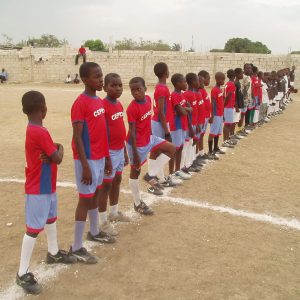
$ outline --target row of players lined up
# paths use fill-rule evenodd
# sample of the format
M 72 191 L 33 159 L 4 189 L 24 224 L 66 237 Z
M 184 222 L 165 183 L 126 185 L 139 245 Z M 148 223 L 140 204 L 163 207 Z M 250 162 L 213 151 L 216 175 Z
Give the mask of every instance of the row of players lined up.
M 219 71 L 215 76 L 216 83 L 211 92 L 211 98 L 205 88 L 210 82 L 210 74 L 206 71 L 200 71 L 198 75 L 189 72 L 185 77 L 181 74 L 175 74 L 170 78 L 175 90 L 171 94 L 167 85 L 169 75 L 168 66 L 164 63 L 159 63 L 154 66 L 154 72 L 158 79 L 158 83 L 155 88 L 153 106 L 151 99 L 146 93 L 146 86 L 143 78 L 137 77 L 131 79 L 129 85 L 133 99 L 126 110 L 129 127 L 127 135 L 123 117 L 123 106 L 118 99 L 122 96 L 123 86 L 120 76 L 114 73 L 107 74 L 104 79 L 100 66 L 92 61 L 80 65 L 80 76 L 85 86 L 84 92 L 78 96 L 71 109 L 73 132 L 72 146 L 76 181 L 79 197 L 75 215 L 74 240 L 68 252 L 58 248 L 56 227 L 57 211 L 56 181 L 57 173 L 57 166 L 63 159 L 63 145 L 54 143 L 43 123 L 47 110 L 44 96 L 39 91 L 30 91 L 24 94 L 22 100 L 23 111 L 28 117 L 25 147 L 27 165 L 25 189 L 26 199 L 26 232 L 23 239 L 19 272 L 16 276 L 16 282 L 28 293 L 39 294 L 42 289 L 34 275 L 28 270 L 37 235 L 45 228 L 48 244 L 47 263 L 63 263 L 70 264 L 78 261 L 88 264 L 97 263 L 98 259 L 83 247 L 83 239 L 87 217 L 89 217 L 89 228 L 87 240 L 103 243 L 114 243 L 118 233 L 112 222 L 129 222 L 130 218 L 119 211 L 118 204 L 123 167 L 130 163 L 130 175 L 129 184 L 134 202 L 134 210 L 143 215 L 152 215 L 153 211 L 141 198 L 139 179 L 142 165 L 148 160 L 148 171 L 144 178 L 149 184 L 148 192 L 161 196 L 164 188 L 178 185 L 191 177 L 191 172 L 199 172 L 208 159 L 217 160 L 219 155 L 224 153 L 218 145 L 224 122 L 224 146 L 232 147 L 244 135 L 258 123 L 255 119 L 256 111 L 261 110 L 260 123 L 279 111 L 288 103 L 288 96 L 293 84 L 289 82 L 291 72 L 287 70 L 268 74 L 257 73 L 257 69 L 249 64 L 245 64 L 244 71 L 238 68 L 227 72 L 228 81 L 223 91 L 225 75 Z M 208 144 L 209 152 L 204 154 L 203 139 L 209 123 L 210 125 Z M 103 90 L 108 94 L 103 100 L 96 95 L 96 91 Z M 169 175 L 165 176 L 164 167 L 169 162 Z M 108 198 L 110 202 L 109 215 L 107 211 Z M 239 131 L 235 134 L 236 123 Z M 247 126 L 243 129 L 244 119 Z M 283 80 L 288 83 L 282 86 Z

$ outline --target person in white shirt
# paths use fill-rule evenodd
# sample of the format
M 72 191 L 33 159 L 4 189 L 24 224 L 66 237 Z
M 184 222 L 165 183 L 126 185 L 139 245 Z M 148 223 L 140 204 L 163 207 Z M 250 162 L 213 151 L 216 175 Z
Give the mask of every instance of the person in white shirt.
M 0 74 L 0 79 L 1 83 L 4 83 L 6 80 L 7 82 L 8 76 L 7 72 L 3 67 L 2 70 Z
M 65 80 L 65 84 L 66 83 L 68 84 L 72 82 L 72 80 L 70 74 L 68 74 Z

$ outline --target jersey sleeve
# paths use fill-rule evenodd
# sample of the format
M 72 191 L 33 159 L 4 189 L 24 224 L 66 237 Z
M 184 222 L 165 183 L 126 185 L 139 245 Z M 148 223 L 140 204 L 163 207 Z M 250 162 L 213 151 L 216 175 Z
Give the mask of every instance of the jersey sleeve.
M 137 116 L 135 108 L 132 104 L 130 105 L 129 105 L 126 111 L 128 123 L 135 123 L 137 118 Z
M 83 103 L 76 100 L 73 105 L 71 109 L 71 119 L 72 123 L 80 122 L 84 122 L 84 115 L 85 115 L 84 111 L 84 107 Z
M 45 152 L 46 155 L 50 157 L 52 155 L 57 151 L 57 148 L 52 139 L 48 131 L 46 130 L 42 130 L 40 135 L 39 136 L 39 143 L 43 152 Z
M 178 98 L 176 94 L 172 94 L 171 97 L 171 103 L 173 108 L 174 108 L 175 110 L 176 106 L 180 105 L 180 100 L 181 100 L 179 96 Z

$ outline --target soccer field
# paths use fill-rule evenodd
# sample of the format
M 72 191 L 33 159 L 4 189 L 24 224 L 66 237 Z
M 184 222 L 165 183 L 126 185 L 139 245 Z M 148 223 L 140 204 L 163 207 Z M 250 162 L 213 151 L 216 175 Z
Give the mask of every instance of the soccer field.
M 230 149 L 216 162 L 210 162 L 200 174 L 196 174 L 182 186 L 165 190 L 165 195 L 159 198 L 144 193 L 145 202 L 154 204 L 155 216 L 141 217 L 134 213 L 128 185 L 129 168 L 125 168 L 120 199 L 121 208 L 135 220 L 129 224 L 117 224 L 119 234 L 116 245 L 85 244 L 101 259 L 97 265 L 48 266 L 43 263 L 48 249 L 44 232 L 38 238 L 31 262 L 31 268 L 45 288 L 39 299 L 232 299 L 300 299 L 300 165 L 298 157 L 300 152 L 300 96 L 294 96 L 294 100 L 281 115 L 277 116 L 269 123 L 255 130 L 246 138 L 242 139 L 234 149 Z M 1 219 L 0 299 L 19 299 L 25 296 L 22 290 L 14 282 L 19 263 L 20 250 L 24 231 L 24 169 L 25 163 L 24 142 L 27 119 L 22 112 L 21 97 L 27 91 L 32 89 L 39 90 L 45 95 L 48 111 L 44 124 L 48 129 L 55 141 L 65 146 L 65 156 L 58 173 L 58 240 L 61 248 L 68 249 L 73 239 L 74 214 L 77 202 L 77 193 L 74 186 L 73 163 L 71 149 L 72 128 L 70 118 L 70 109 L 74 100 L 82 90 L 82 86 L 26 85 L 0 85 L 1 116 L 0 120 L 2 128 L 0 150 L 1 155 L 0 174 Z M 129 91 L 125 90 L 122 97 L 125 109 L 131 99 Z M 146 191 L 146 186 L 141 179 L 142 190 Z M 153 89 L 147 92 L 152 96 Z

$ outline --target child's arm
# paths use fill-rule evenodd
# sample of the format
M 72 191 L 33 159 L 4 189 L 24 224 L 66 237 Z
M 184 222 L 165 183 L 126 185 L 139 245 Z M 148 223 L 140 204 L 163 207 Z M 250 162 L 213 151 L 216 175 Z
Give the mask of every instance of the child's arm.
M 73 123 L 73 137 L 74 141 L 78 154 L 80 160 L 82 165 L 82 178 L 81 182 L 86 185 L 91 185 L 92 183 L 92 174 L 88 163 L 87 160 L 82 139 L 83 123 L 81 122 L 75 122 L 77 123 Z
M 133 164 L 136 170 L 139 170 L 141 166 L 141 163 L 139 155 L 137 150 L 136 143 L 136 136 L 135 131 L 136 131 L 135 127 L 135 123 L 131 123 L 130 121 L 129 126 L 129 135 L 132 149 L 133 153 Z
M 165 97 L 161 97 L 159 98 L 158 99 L 158 118 L 162 126 L 165 133 L 166 139 L 169 138 L 168 141 L 170 138 L 170 133 L 167 125 L 166 118 L 164 113 L 165 107 Z
M 62 162 L 64 154 L 64 149 L 62 145 L 57 143 L 54 144 L 57 146 L 58 151 L 54 152 L 52 156 L 51 157 L 52 162 L 57 163 L 55 164 L 60 164 Z
M 179 104 L 175 106 L 175 108 L 176 112 L 180 115 L 182 115 L 186 116 L 188 112 L 186 109 L 186 108 L 183 107 Z
M 124 148 L 124 157 L 125 159 L 124 166 L 127 166 L 129 164 L 129 160 L 127 150 L 125 145 Z

